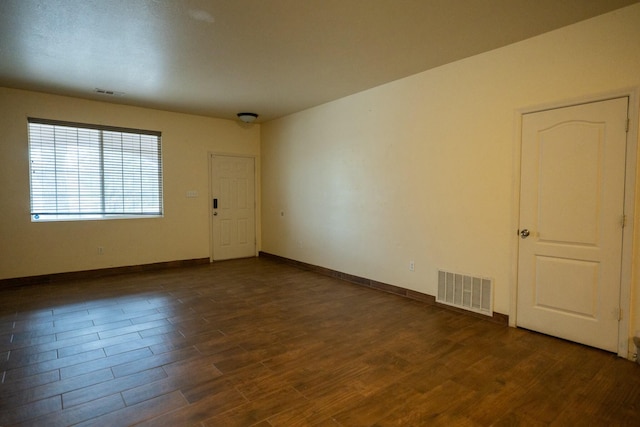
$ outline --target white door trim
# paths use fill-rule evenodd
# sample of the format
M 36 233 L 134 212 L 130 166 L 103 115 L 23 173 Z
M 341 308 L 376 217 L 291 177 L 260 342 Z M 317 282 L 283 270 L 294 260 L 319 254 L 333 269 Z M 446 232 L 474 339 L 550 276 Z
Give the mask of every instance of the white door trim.
M 517 313 L 517 307 L 519 240 L 517 233 L 520 215 L 520 205 L 522 125 L 523 115 L 530 113 L 623 97 L 629 97 L 628 115 L 629 119 L 629 127 L 627 138 L 624 208 L 626 223 L 623 234 L 620 298 L 620 306 L 622 310 L 622 319 L 618 325 L 618 356 L 632 360 L 634 349 L 632 344 L 631 323 L 632 300 L 631 296 L 633 269 L 633 245 L 634 239 L 636 179 L 637 174 L 638 136 L 639 119 L 638 114 L 638 88 L 629 89 L 555 103 L 539 105 L 515 110 L 514 117 L 513 183 L 512 189 L 511 244 L 511 273 L 509 323 L 511 327 L 516 327 Z
M 250 158 L 254 160 L 254 183 L 255 187 L 254 198 L 254 222 L 256 238 L 255 251 L 255 257 L 259 254 L 261 240 L 260 235 L 261 232 L 259 227 L 260 223 L 259 219 L 261 214 L 260 207 L 260 200 L 259 173 L 260 168 L 259 163 L 259 157 L 255 155 L 249 155 L 224 152 L 216 152 L 208 151 L 208 158 L 208 207 L 207 211 L 209 216 L 209 252 L 210 263 L 214 262 L 214 256 L 213 249 L 214 245 L 213 238 L 213 204 L 212 206 L 213 194 L 212 182 L 213 174 L 213 157 L 220 156 L 244 158 Z

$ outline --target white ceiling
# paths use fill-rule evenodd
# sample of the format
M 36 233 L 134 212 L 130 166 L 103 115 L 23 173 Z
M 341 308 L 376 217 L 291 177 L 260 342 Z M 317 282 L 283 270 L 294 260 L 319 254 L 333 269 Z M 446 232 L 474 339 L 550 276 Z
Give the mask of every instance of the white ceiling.
M 632 4 L 639 0 L 182 0 L 0 0 L 0 86 L 20 88 L 230 119 L 240 110 L 260 113 L 260 121 L 273 119 L 454 61 L 503 46 Z M 95 93 L 96 88 L 116 92 L 113 96 Z

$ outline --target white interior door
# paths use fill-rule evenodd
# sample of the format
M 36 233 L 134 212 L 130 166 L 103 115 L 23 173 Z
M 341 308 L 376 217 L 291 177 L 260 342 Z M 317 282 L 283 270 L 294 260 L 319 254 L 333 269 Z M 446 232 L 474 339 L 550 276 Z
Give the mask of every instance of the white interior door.
M 211 184 L 212 244 L 213 260 L 221 260 L 237 258 L 252 257 L 256 255 L 255 215 L 255 168 L 254 159 L 249 157 L 239 157 L 211 155 Z
M 627 120 L 628 98 L 624 97 L 523 115 L 522 134 L 520 227 L 516 325 L 614 352 L 618 350 L 618 325 L 620 313 L 620 298 Z

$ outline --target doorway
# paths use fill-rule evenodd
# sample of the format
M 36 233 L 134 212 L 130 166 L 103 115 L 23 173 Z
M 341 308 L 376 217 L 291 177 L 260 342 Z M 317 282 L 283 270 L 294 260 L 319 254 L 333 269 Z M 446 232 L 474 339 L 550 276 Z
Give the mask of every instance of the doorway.
M 211 183 L 211 202 L 210 206 L 211 220 L 211 260 L 215 261 L 256 256 L 255 183 L 255 159 L 251 157 L 241 157 L 211 154 L 210 159 Z
M 620 337 L 622 268 L 623 262 L 623 232 L 625 224 L 625 169 L 627 162 L 627 141 L 629 96 L 524 114 L 522 118 L 520 203 L 517 287 L 516 325 L 525 328 L 618 353 Z

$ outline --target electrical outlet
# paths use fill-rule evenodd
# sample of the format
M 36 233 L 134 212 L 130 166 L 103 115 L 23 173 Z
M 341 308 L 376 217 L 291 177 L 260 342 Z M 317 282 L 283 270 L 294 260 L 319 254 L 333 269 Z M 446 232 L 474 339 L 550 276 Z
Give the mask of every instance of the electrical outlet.
M 412 273 L 415 269 L 415 265 L 413 260 L 412 259 L 409 263 L 409 271 L 412 271 Z
M 104 248 L 102 247 L 98 247 L 98 253 L 99 255 L 103 255 L 104 253 Z

